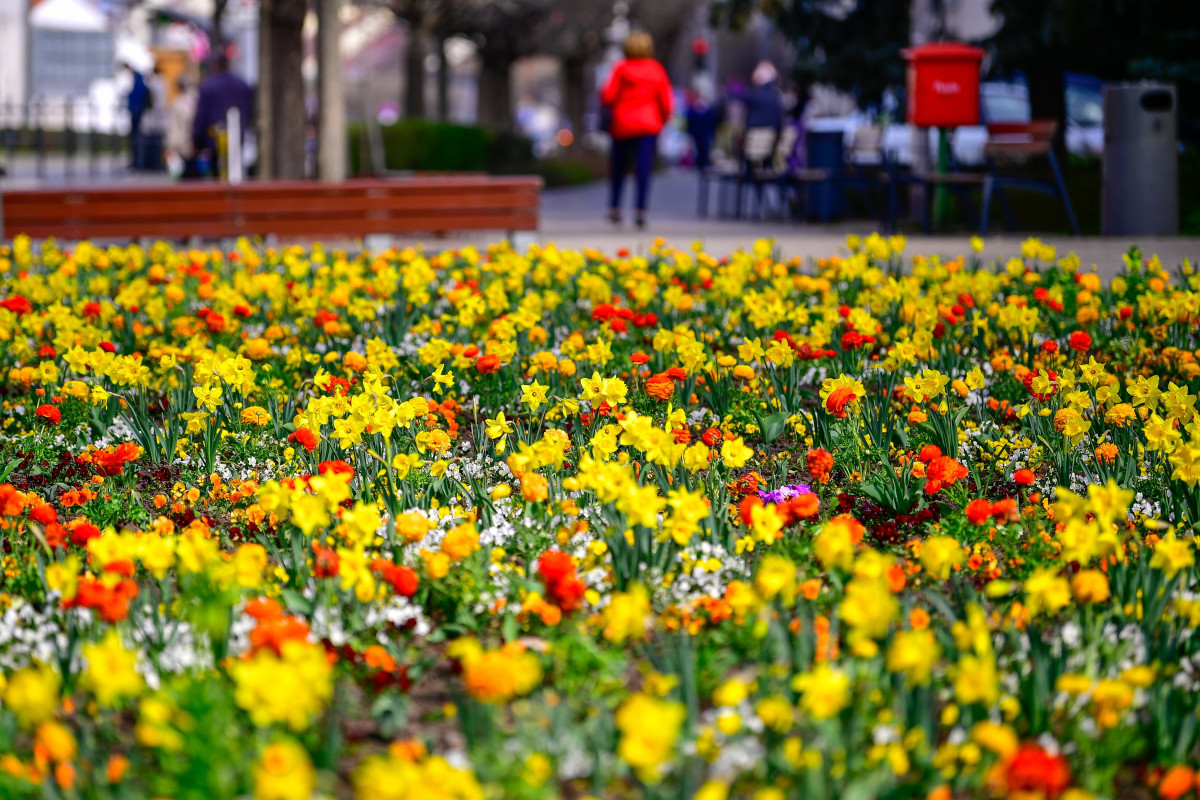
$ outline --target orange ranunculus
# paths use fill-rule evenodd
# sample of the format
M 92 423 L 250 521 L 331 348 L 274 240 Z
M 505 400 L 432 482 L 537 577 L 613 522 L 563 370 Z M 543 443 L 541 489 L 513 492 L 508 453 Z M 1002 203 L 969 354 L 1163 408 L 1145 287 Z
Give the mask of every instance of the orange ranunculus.
M 257 652 L 266 649 L 274 651 L 277 655 L 281 655 L 285 643 L 291 641 L 307 641 L 311 631 L 308 625 L 300 618 L 288 615 L 282 615 L 275 617 L 270 617 L 259 619 L 257 625 L 250 633 L 251 652 Z
M 1066 760 L 1062 755 L 1052 756 L 1036 743 L 1027 743 L 1020 746 L 1016 753 L 1004 764 L 1003 774 L 1004 788 L 1010 796 L 1016 794 L 1035 793 L 1050 800 L 1059 797 L 1071 784 L 1071 772 Z
M 748 494 L 739 503 L 739 517 L 744 525 L 748 527 L 752 524 L 753 514 L 753 510 L 764 505 L 764 501 L 756 494 Z
M 952 457 L 946 456 L 939 456 L 931 461 L 927 469 L 927 477 L 926 492 L 932 494 L 941 489 L 952 485 L 960 479 L 968 476 L 969 472 L 966 467 Z
M 499 370 L 501 363 L 500 356 L 493 354 L 489 354 L 481 357 L 475 362 L 475 368 L 481 375 L 485 375 L 493 373 Z
M 991 516 L 998 525 L 1019 520 L 1019 510 L 1016 499 L 1012 498 L 1005 498 L 994 502 L 991 506 Z
M 1085 353 L 1090 347 L 1092 343 L 1090 335 L 1083 331 L 1076 331 L 1070 334 L 1068 341 L 1072 350 L 1081 353 Z
M 816 494 L 806 493 L 790 498 L 777 506 L 783 514 L 787 525 L 794 524 L 800 520 L 815 517 L 819 510 L 819 500 Z
M 1158 795 L 1165 800 L 1177 800 L 1189 793 L 1195 784 L 1197 777 L 1195 771 L 1184 765 L 1175 765 L 1165 772 L 1158 785 Z
M 840 386 L 831 392 L 826 401 L 826 408 L 828 412 L 839 418 L 845 418 L 847 414 L 846 408 L 857 399 L 857 395 L 852 387 L 844 386 Z
M 931 444 L 926 444 L 919 452 L 917 456 L 917 460 L 923 463 L 928 464 L 937 458 L 941 457 L 943 454 L 941 450 L 937 445 Z
M 664 402 L 670 400 L 674 393 L 675 389 L 674 381 L 670 377 L 665 374 L 659 374 L 651 377 L 647 382 L 645 388 L 645 393 L 657 401 Z
M 965 509 L 965 514 L 969 523 L 973 525 L 984 525 L 992 515 L 993 507 L 989 501 L 983 498 L 978 498 L 968 503 Z
M 829 452 L 822 448 L 810 449 L 806 456 L 806 465 L 811 476 L 817 481 L 822 484 L 828 483 L 831 471 L 834 465 L 834 458 Z

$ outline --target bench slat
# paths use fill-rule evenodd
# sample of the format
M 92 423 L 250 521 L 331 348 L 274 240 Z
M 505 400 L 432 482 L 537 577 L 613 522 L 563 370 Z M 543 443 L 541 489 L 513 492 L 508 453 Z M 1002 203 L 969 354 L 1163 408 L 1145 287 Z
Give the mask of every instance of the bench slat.
M 238 214 L 254 215 L 319 214 L 332 211 L 351 212 L 385 211 L 478 209 L 483 210 L 520 209 L 537 203 L 537 195 L 482 193 L 466 193 L 430 196 L 390 195 L 383 197 L 360 197 L 289 196 L 274 198 L 234 198 L 183 200 L 167 198 L 154 202 L 143 200 L 131 203 L 100 202 L 92 204 L 14 203 L 11 211 L 6 210 L 6 224 L 13 225 L 59 219 L 117 220 L 128 218 L 157 218 L 206 219 Z
M 69 224 L 41 225 L 30 226 L 21 232 L 36 238 L 98 239 L 139 237 L 158 238 L 187 238 L 193 236 L 212 238 L 247 235 L 326 235 L 352 238 L 371 233 L 445 232 L 467 230 L 535 230 L 539 219 L 535 213 L 519 214 L 475 214 L 468 216 L 425 215 L 402 218 L 359 218 L 353 229 L 349 228 L 350 220 L 341 218 L 327 219 L 248 220 L 232 229 L 227 221 L 173 221 L 149 224 L 139 221 L 119 221 L 101 226 Z
M 23 233 L 39 238 L 54 236 L 69 239 L 143 237 L 184 238 L 194 236 L 214 238 L 242 235 L 336 235 L 354 237 L 370 233 L 475 230 L 534 230 L 538 228 L 541 179 L 534 177 L 497 177 L 461 175 L 389 180 L 354 180 L 339 184 L 279 181 L 230 186 L 225 184 L 191 184 L 154 187 L 119 187 L 46 189 L 5 193 L 2 207 L 5 236 Z

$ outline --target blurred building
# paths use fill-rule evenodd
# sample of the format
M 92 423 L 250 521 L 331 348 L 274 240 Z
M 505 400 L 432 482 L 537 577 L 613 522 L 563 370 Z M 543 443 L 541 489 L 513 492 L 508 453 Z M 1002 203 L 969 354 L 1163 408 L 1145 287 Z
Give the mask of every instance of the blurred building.
M 93 81 L 99 78 L 112 75 L 116 46 L 110 21 L 97 4 L 88 0 L 32 0 L 27 19 L 28 31 L 28 97 L 34 100 L 86 96 Z
M 987 38 L 999 30 L 1002 19 L 990 12 L 991 0 L 912 0 L 911 12 L 912 20 L 912 40 L 914 44 L 940 40 L 977 41 Z
M 7 104 L 23 104 L 31 100 L 86 96 L 94 78 L 113 75 L 115 43 L 109 19 L 94 0 L 0 0 L 0 85 L 0 102 Z
M 0 53 L 4 53 L 0 60 L 0 104 L 21 103 L 25 100 L 28 88 L 28 32 L 27 28 L 28 0 L 0 0 Z

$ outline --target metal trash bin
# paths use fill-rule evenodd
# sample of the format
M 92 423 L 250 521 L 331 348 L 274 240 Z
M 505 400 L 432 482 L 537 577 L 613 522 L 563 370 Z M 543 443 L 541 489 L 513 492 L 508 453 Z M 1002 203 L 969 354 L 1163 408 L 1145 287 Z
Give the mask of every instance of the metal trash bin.
M 805 140 L 807 168 L 829 170 L 829 179 L 813 182 L 808 185 L 807 205 L 809 212 L 824 223 L 845 215 L 845 193 L 841 180 L 845 158 L 844 135 L 841 131 L 808 131 Z
M 1177 235 L 1179 231 L 1177 97 L 1175 85 L 1150 82 L 1111 84 L 1103 86 L 1104 132 L 1102 201 L 1102 233 L 1106 235 L 1137 235 L 1154 236 Z

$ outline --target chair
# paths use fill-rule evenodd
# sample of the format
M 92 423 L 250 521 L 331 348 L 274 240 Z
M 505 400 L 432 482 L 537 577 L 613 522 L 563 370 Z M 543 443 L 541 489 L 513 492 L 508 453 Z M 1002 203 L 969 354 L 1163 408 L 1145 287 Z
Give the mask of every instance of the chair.
M 728 189 L 734 189 L 734 217 L 740 219 L 742 215 L 743 191 L 752 171 L 765 168 L 773 157 L 778 131 L 773 128 L 750 128 L 745 131 L 741 139 L 739 154 L 736 163 L 719 175 L 718 212 L 719 216 L 725 216 L 727 207 L 726 198 Z
M 715 180 L 720 188 L 723 182 L 736 175 L 738 170 L 737 161 L 725 153 L 714 148 L 711 164 L 706 168 L 698 170 L 697 217 L 704 218 L 708 217 L 709 204 L 709 185 Z M 718 202 L 718 214 L 722 213 Z
M 864 166 L 881 165 L 883 158 L 883 150 L 882 146 L 884 130 L 881 125 L 871 124 L 860 126 L 854 130 L 849 148 L 848 161 L 855 166 Z
M 886 200 L 885 183 L 885 156 L 883 150 L 883 126 L 872 124 L 858 127 L 853 133 L 846 156 L 846 164 L 837 178 L 844 188 L 859 190 L 866 199 L 872 216 L 878 215 L 882 218 L 881 209 Z M 876 191 L 884 193 L 883 203 L 877 203 Z
M 774 187 L 777 193 L 779 212 L 781 218 L 786 202 L 787 188 L 785 182 L 789 167 L 788 163 L 799 137 L 799 132 L 794 125 L 787 125 L 781 129 L 775 139 L 773 151 L 770 157 L 758 165 L 750 161 L 742 180 L 741 192 L 748 186 L 755 190 L 756 202 L 756 211 L 761 217 L 766 209 L 767 189 Z
M 980 234 L 987 233 L 992 196 L 998 193 L 1004 203 L 1010 229 L 1014 226 L 1003 189 L 1008 186 L 1027 189 L 1057 196 L 1062 203 L 1073 235 L 1079 235 L 1079 229 L 1053 145 L 1054 137 L 1057 131 L 1057 122 L 1052 120 L 1035 120 L 1029 123 L 995 123 L 988 125 L 989 138 L 984 151 L 990 166 L 983 180 L 983 205 L 980 223 Z M 1000 173 L 996 167 L 1004 164 L 1025 163 L 1036 157 L 1046 157 L 1049 163 L 1054 183 L 1034 180 L 1022 175 Z
M 902 167 L 892 154 L 885 151 L 883 155 L 883 163 L 881 179 L 885 186 L 886 197 L 882 218 L 883 229 L 893 232 L 900 204 L 900 186 L 922 187 L 921 219 L 922 231 L 927 234 L 932 232 L 934 198 L 938 188 L 943 188 L 952 194 L 967 210 L 969 226 L 974 227 L 978 212 L 973 197 L 974 192 L 983 189 L 988 174 L 983 171 L 964 170 L 952 163 L 946 172 L 918 172 Z

